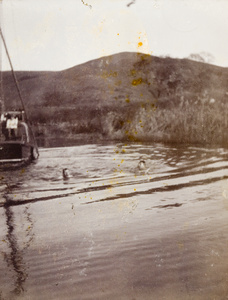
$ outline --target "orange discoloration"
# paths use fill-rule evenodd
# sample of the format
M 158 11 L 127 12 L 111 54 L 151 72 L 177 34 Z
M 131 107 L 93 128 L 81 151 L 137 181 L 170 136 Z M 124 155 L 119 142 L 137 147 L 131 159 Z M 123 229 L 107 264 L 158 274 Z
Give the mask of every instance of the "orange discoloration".
M 133 69 L 131 70 L 130 71 L 131 75 L 134 76 L 136 75 L 136 71 L 137 70 Z
M 82 0 L 81 1 L 84 5 L 90 7 L 88 8 L 92 9 L 92 6 L 84 1 Z
M 113 71 L 109 72 L 103 72 L 102 77 L 105 78 L 113 77 L 117 77 L 118 73 L 116 71 L 112 72 Z
M 132 85 L 136 86 L 140 84 L 142 84 L 143 81 L 142 78 L 137 78 L 139 79 L 135 79 L 132 81 Z

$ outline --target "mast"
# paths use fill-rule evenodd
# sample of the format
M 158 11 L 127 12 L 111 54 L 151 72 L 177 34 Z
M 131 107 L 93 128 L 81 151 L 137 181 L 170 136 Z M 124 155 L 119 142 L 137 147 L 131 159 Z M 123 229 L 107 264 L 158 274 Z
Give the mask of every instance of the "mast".
M 24 112 L 25 119 L 29 125 L 33 140 L 34 144 L 34 149 L 36 150 L 37 154 L 38 155 L 39 155 L 38 151 L 38 147 L 32 127 L 28 118 L 28 117 L 25 106 L 24 101 L 22 97 L 21 90 L 20 92 L 19 86 L 14 70 L 10 56 L 8 50 L 5 40 L 5 39 L 2 32 L 1 25 L 0 27 L 0 35 L 3 42 L 3 43 L 6 53 L 11 69 L 11 71 L 16 87 Z
M 4 107 L 3 90 L 3 80 L 2 63 L 2 43 L 0 43 L 0 114 L 4 113 L 5 107 Z M 1 5 L 1 0 L 0 1 L 0 29 L 1 27 L 2 14 Z
M 1 43 L 0 46 L 0 114 L 4 113 L 4 106 L 3 91 L 3 79 L 2 64 L 2 52 Z
M 3 43 L 6 53 L 11 69 L 11 71 L 16 87 L 19 97 L 21 101 L 22 106 L 24 111 L 26 120 L 28 120 L 28 119 L 24 103 L 21 93 L 20 88 L 19 90 L 19 85 L 14 71 L 10 56 L 8 50 L 4 37 L 2 32 L 1 25 L 0 27 L 0 35 L 2 39 Z

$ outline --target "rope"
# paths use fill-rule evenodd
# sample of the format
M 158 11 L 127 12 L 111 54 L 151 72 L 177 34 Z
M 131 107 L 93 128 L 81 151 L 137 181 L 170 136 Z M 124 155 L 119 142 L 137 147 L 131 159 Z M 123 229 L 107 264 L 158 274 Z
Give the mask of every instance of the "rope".
M 3 79 L 2 64 L 2 48 L 0 44 L 0 70 L 1 74 L 0 83 L 0 113 L 3 113 L 4 111 L 3 93 Z M 1 10 L 0 13 L 1 15 Z
M 0 26 L 0 33 L 4 46 L 11 69 L 11 74 L 12 72 L 13 77 L 16 87 L 19 97 L 21 101 L 22 106 L 24 111 L 25 117 L 25 119 L 29 125 L 30 126 L 31 132 L 33 139 L 35 148 L 37 151 L 38 153 L 38 146 L 35 137 L 34 132 L 33 132 L 31 124 L 28 118 L 27 112 L 26 111 L 25 106 L 20 89 L 19 90 L 19 85 L 15 74 L 11 60 L 7 47 L 2 31 L 1 27 Z

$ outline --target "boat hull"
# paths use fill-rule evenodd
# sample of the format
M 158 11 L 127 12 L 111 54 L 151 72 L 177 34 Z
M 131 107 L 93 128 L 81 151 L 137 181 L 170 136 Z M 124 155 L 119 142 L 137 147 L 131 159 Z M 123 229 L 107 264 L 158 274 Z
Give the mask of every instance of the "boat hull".
M 32 159 L 33 161 L 33 147 L 32 145 L 19 142 L 2 142 L 4 143 L 0 143 L 0 165 L 1 167 L 14 166 L 20 166 L 24 164 L 29 163 Z

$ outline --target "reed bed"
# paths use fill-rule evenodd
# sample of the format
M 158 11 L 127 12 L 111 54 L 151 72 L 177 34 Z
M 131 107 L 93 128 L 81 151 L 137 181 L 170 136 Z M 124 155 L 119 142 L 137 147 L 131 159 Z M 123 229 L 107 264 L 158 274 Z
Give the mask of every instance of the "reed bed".
M 228 146 L 228 118 L 227 114 L 228 108 L 228 104 L 220 103 L 202 103 L 192 104 L 188 103 L 169 108 L 141 108 L 130 115 L 128 113 L 124 113 L 121 115 L 114 113 L 109 113 L 105 119 L 104 133 L 109 137 L 113 137 L 119 139 L 131 141 L 154 142 L 177 143 L 200 144 Z
M 152 142 L 179 143 L 209 145 L 228 146 L 228 103 L 207 102 L 192 103 L 188 102 L 169 107 L 140 106 L 124 107 L 120 109 L 107 108 L 102 110 L 92 110 L 88 107 L 82 111 L 78 111 L 73 109 L 65 110 L 58 113 L 54 113 L 55 109 L 48 110 L 42 115 L 42 119 L 34 117 L 34 126 L 37 136 L 51 137 L 53 138 L 61 136 L 68 138 L 73 138 L 80 134 L 90 135 L 96 139 L 113 141 L 134 142 Z

